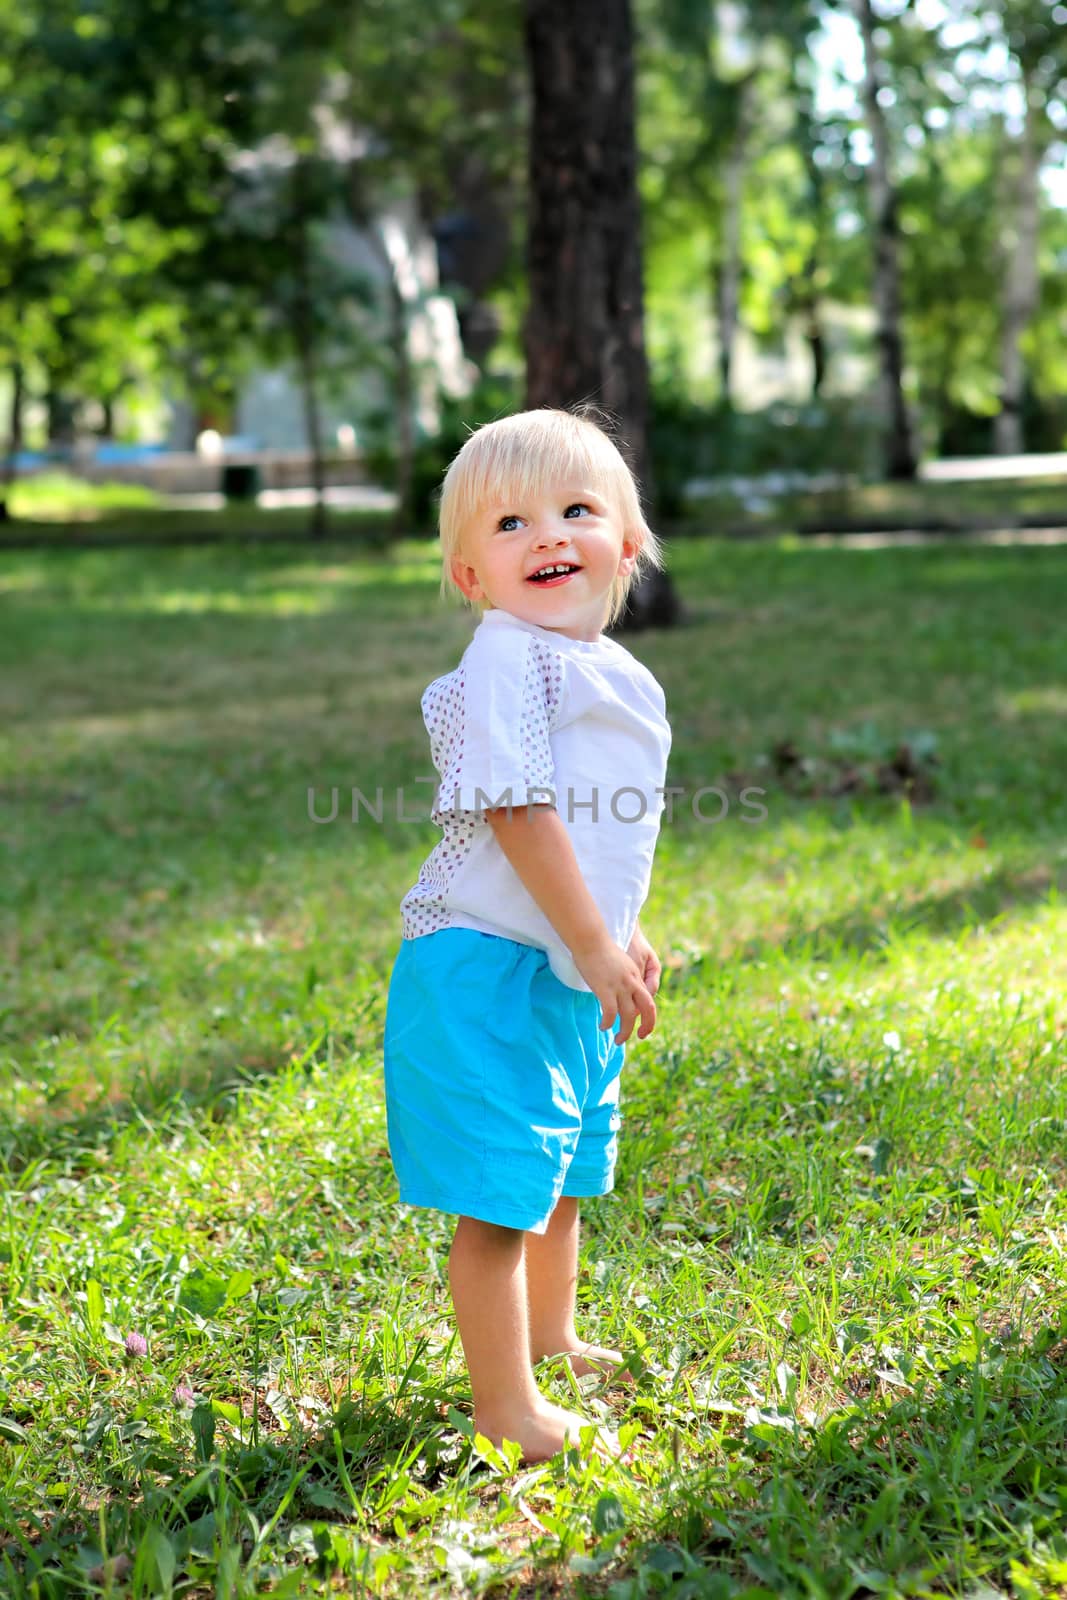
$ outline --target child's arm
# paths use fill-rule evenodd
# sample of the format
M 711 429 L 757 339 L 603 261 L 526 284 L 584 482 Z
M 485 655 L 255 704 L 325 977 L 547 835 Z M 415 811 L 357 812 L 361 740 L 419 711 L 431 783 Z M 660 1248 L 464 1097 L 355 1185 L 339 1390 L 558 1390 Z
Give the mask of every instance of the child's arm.
M 640 1017 L 639 1039 L 649 1036 L 656 1023 L 656 1008 L 641 966 L 613 940 L 583 877 L 565 826 L 553 806 L 541 805 L 487 810 L 485 814 L 508 861 L 569 950 L 581 975 L 602 1005 L 601 1029 L 611 1027 L 617 1013 L 621 1024 L 616 1043 L 628 1040 L 636 1020 Z

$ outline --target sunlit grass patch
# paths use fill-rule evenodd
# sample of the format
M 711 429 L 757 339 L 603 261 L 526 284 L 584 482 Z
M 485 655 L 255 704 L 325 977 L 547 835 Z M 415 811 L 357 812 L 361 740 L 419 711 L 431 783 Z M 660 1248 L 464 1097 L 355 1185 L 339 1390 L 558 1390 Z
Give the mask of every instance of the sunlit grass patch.
M 84 520 L 91 521 L 116 510 L 139 511 L 159 507 L 162 497 L 146 486 L 118 481 L 92 484 L 62 471 L 49 471 L 16 480 L 9 494 L 10 511 L 13 517 L 49 521 Z

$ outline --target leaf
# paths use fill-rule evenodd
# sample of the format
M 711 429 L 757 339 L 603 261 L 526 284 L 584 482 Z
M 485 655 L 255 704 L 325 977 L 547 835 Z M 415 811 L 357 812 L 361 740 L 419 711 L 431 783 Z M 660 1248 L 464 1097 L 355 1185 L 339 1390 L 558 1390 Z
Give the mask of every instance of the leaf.
M 21 1425 L 9 1418 L 0 1416 L 0 1438 L 5 1438 L 12 1442 L 19 1443 L 29 1443 L 28 1435 Z
M 160 1595 L 168 1600 L 172 1592 L 176 1561 L 175 1551 L 165 1533 L 158 1526 L 150 1525 L 144 1532 L 137 1550 L 134 1571 L 134 1585 L 136 1589 L 155 1595 Z
M 461 1435 L 470 1440 L 474 1440 L 474 1426 L 470 1419 L 453 1407 L 448 1407 L 448 1419 L 450 1423 Z
M 211 1511 L 182 1528 L 176 1529 L 174 1536 L 178 1552 L 184 1561 L 190 1554 L 206 1559 L 211 1557 L 214 1548 L 217 1532 L 215 1512 Z
M 594 1507 L 592 1517 L 592 1525 L 595 1532 L 602 1536 L 624 1528 L 626 1524 L 625 1512 L 618 1498 L 611 1494 L 600 1495 Z
M 252 1287 L 255 1281 L 253 1273 L 245 1268 L 232 1274 L 226 1286 L 225 1297 L 227 1302 L 235 1301 L 244 1297 Z
M 854 1319 L 846 1322 L 836 1330 L 836 1341 L 842 1354 L 846 1356 L 855 1348 L 871 1341 L 871 1331 L 867 1324 L 860 1320 Z
M 100 1283 L 94 1279 L 89 1279 L 86 1285 L 86 1315 L 89 1328 L 94 1336 L 99 1335 L 103 1326 L 104 1304 L 104 1298 Z
M 666 1577 L 684 1573 L 686 1566 L 685 1556 L 677 1547 L 665 1544 L 658 1544 L 650 1547 L 642 1554 L 639 1571 L 651 1571 Z
M 344 1514 L 350 1513 L 351 1507 L 347 1499 L 325 1484 L 313 1483 L 303 1489 L 304 1499 L 311 1505 L 323 1510 Z
M 213 1451 L 215 1432 L 215 1418 L 212 1405 L 201 1403 L 194 1408 L 191 1418 L 191 1423 L 198 1456 L 203 1461 L 210 1459 Z
M 490 1465 L 498 1471 L 504 1472 L 508 1471 L 508 1465 L 500 1449 L 485 1435 L 476 1431 L 473 1440 L 474 1450 Z M 505 1440 L 505 1445 L 509 1442 Z
M 216 1314 L 226 1302 L 228 1290 L 226 1282 L 219 1276 L 199 1266 L 186 1275 L 182 1282 L 178 1298 L 179 1304 L 196 1315 L 207 1318 Z

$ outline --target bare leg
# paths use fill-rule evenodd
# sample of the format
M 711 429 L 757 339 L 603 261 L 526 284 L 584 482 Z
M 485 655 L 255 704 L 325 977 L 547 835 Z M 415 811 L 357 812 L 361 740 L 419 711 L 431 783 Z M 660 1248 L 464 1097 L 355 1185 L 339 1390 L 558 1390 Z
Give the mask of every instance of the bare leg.
M 452 1296 L 472 1389 L 476 1428 L 498 1445 L 506 1438 L 517 1440 L 527 1461 L 545 1460 L 568 1444 L 578 1445 L 580 1429 L 589 1421 L 550 1402 L 537 1390 L 530 1357 L 523 1232 L 462 1216 L 457 1226 L 449 1258 Z
M 535 1362 L 548 1355 L 567 1354 L 573 1372 L 579 1376 L 593 1371 L 607 1376 L 623 1363 L 619 1351 L 587 1344 L 578 1337 L 575 1325 L 579 1230 L 578 1200 L 572 1197 L 560 1197 L 544 1235 L 525 1233 L 525 1252 L 531 1360 Z

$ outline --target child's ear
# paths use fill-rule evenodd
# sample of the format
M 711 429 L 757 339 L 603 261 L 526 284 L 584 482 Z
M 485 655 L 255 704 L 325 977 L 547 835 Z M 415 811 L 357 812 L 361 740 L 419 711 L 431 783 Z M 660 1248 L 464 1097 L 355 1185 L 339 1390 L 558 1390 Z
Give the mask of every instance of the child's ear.
M 641 548 L 640 543 L 636 538 L 629 534 L 624 534 L 622 543 L 617 571 L 617 576 L 628 577 L 633 571 Z
M 475 569 L 457 556 L 451 559 L 451 573 L 454 581 L 466 598 L 472 601 L 479 601 L 487 597 L 479 582 Z

